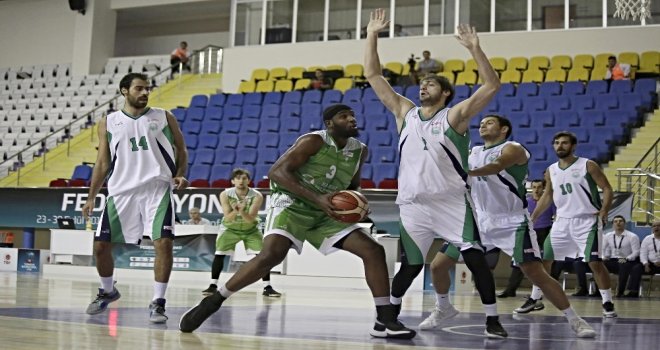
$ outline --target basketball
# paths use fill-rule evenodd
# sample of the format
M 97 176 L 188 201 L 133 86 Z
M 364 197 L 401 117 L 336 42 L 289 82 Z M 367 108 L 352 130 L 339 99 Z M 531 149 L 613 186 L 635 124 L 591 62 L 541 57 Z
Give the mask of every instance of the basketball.
M 359 192 L 350 190 L 344 190 L 336 193 L 331 197 L 331 202 L 336 208 L 335 212 L 340 216 L 339 220 L 348 223 L 356 223 L 363 219 L 367 214 L 369 210 L 368 200 Z

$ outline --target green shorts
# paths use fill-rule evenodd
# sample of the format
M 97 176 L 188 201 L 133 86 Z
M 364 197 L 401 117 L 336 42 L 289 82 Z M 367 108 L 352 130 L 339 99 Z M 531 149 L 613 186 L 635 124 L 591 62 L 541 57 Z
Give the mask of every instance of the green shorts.
M 248 231 L 241 231 L 228 229 L 224 226 L 220 224 L 220 231 L 216 239 L 216 248 L 215 255 L 232 255 L 234 252 L 236 244 L 241 241 L 244 243 L 245 249 L 248 254 L 257 254 L 262 250 L 263 244 L 263 236 L 257 227 Z
M 285 193 L 274 192 L 271 196 L 265 226 L 265 236 L 272 234 L 278 234 L 289 238 L 292 242 L 294 249 L 300 253 L 306 240 L 320 252 L 325 255 L 337 250 L 333 245 L 350 233 L 361 228 L 356 224 L 339 222 L 329 217 L 321 210 Z

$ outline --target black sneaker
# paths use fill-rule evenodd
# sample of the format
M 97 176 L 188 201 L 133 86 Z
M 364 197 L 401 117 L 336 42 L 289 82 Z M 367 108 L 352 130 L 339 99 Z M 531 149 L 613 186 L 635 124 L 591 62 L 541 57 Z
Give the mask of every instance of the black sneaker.
M 179 323 L 179 327 L 182 332 L 191 332 L 197 329 L 203 322 L 220 308 L 225 299 L 218 291 L 212 295 L 205 298 L 197 305 L 184 313 L 181 318 Z
M 615 311 L 614 306 L 612 302 L 608 301 L 608 302 L 603 303 L 603 316 L 607 318 L 612 318 L 617 317 L 617 315 Z
M 375 324 L 372 330 L 369 332 L 371 336 L 381 338 L 407 339 L 411 339 L 416 336 L 416 331 L 406 328 L 399 320 L 384 323 L 378 320 L 376 320 Z
M 272 286 L 268 285 L 263 290 L 263 291 L 262 295 L 268 297 L 273 297 L 278 298 L 276 297 L 281 297 L 281 293 L 278 292 L 273 289 Z
M 577 297 L 583 297 L 588 296 L 588 292 L 584 289 L 579 289 L 578 291 L 570 295 Z
M 514 309 L 514 313 L 523 314 L 528 313 L 532 311 L 536 311 L 544 309 L 544 304 L 539 300 L 531 299 L 533 298 L 529 297 L 528 298 L 522 306 L 518 308 Z
M 207 296 L 213 295 L 217 290 L 217 285 L 215 284 L 210 284 L 208 288 L 202 291 L 202 295 Z
M 392 304 L 394 308 L 395 314 L 395 318 L 399 319 L 398 318 L 400 314 L 402 306 L 402 304 Z
M 499 321 L 499 316 L 487 316 L 486 325 L 485 335 L 489 338 L 504 338 L 508 337 L 508 334 L 502 326 Z

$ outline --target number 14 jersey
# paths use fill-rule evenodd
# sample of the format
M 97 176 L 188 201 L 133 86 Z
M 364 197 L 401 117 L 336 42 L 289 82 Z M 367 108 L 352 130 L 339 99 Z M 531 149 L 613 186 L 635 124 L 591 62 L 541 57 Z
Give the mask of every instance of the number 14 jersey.
M 548 169 L 552 183 L 554 204 L 557 208 L 557 217 L 566 218 L 572 218 L 587 215 L 594 215 L 598 213 L 601 207 L 601 202 L 597 185 L 587 170 L 587 158 L 578 157 L 573 164 L 564 169 L 560 168 L 559 162 L 551 164 Z

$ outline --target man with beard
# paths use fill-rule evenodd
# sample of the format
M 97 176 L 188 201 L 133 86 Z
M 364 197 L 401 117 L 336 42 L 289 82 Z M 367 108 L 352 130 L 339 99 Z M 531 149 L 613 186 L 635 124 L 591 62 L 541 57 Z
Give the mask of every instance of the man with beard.
M 323 111 L 324 130 L 309 133 L 302 136 L 275 162 L 269 173 L 272 192 L 267 215 L 263 248 L 258 256 L 244 264 L 225 284 L 219 286 L 218 291 L 202 300 L 199 304 L 186 312 L 180 320 L 179 329 L 184 332 L 192 332 L 221 307 L 222 303 L 234 293 L 257 281 L 285 258 L 290 248 L 300 252 L 305 240 L 325 255 L 343 249 L 358 256 L 363 260 L 366 280 L 374 298 L 377 314 L 376 324 L 370 334 L 375 337 L 409 339 L 415 336 L 415 332 L 402 325 L 396 318 L 396 310 L 389 300 L 389 282 L 384 249 L 356 224 L 340 222 L 330 199 L 338 190 L 358 190 L 360 179 L 360 169 L 367 156 L 367 147 L 356 139 L 358 131 L 354 113 L 348 105 L 336 104 L 328 107 Z
M 609 274 L 602 260 L 603 253 L 602 246 L 602 228 L 607 219 L 613 196 L 612 188 L 601 169 L 594 161 L 576 156 L 577 138 L 573 133 L 562 131 L 553 136 L 553 147 L 559 159 L 556 163 L 551 164 L 545 173 L 546 188 L 531 216 L 532 221 L 536 221 L 553 201 L 557 208 L 556 217 L 549 236 L 549 243 L 544 250 L 544 259 L 548 260 L 563 261 L 567 258 L 581 258 L 591 269 L 601 294 L 604 318 L 617 317 L 612 301 Z M 531 299 L 538 300 L 540 293 L 533 291 Z M 603 192 L 602 202 L 598 192 L 598 186 Z
M 426 257 L 435 238 L 441 238 L 457 247 L 461 252 L 468 267 L 475 277 L 475 284 L 480 294 L 486 314 L 486 336 L 494 338 L 506 337 L 507 333 L 500 324 L 496 304 L 494 279 L 486 260 L 473 214 L 468 192 L 467 175 L 469 144 L 468 130 L 470 119 L 479 113 L 496 94 L 500 86 L 500 81 L 480 46 L 476 30 L 468 25 L 462 23 L 457 29 L 457 41 L 468 49 L 478 65 L 479 75 L 485 82 L 472 96 L 451 108 L 447 108 L 453 96 L 453 87 L 446 78 L 430 74 L 421 79 L 419 96 L 422 107 L 417 107 L 412 101 L 396 93 L 383 77 L 377 50 L 378 33 L 390 26 L 383 9 L 376 9 L 372 14 L 367 29 L 365 57 L 365 76 L 381 101 L 395 117 L 397 128 L 400 134 L 399 148 L 400 154 L 398 193 L 396 201 L 400 209 L 400 231 L 402 248 L 402 265 L 393 280 L 391 302 L 400 308 L 402 297 L 423 268 Z M 446 295 L 437 295 L 438 303 L 445 303 Z
M 114 264 L 112 253 L 112 243 L 124 243 L 139 244 L 144 234 L 150 236 L 153 241 L 155 253 L 154 273 L 155 279 L 153 300 L 150 305 L 150 323 L 164 323 L 167 319 L 165 312 L 165 295 L 173 262 L 174 214 L 172 198 L 172 187 L 179 189 L 187 187 L 189 182 L 184 178 L 187 168 L 187 152 L 182 133 L 174 116 L 169 112 L 161 109 L 147 107 L 150 90 L 147 75 L 131 73 L 121 79 L 119 86 L 125 101 L 123 109 L 110 114 L 99 122 L 98 130 L 99 142 L 97 159 L 93 171 L 88 198 L 82 209 L 85 219 L 93 212 L 96 195 L 103 184 L 107 180 L 108 196 L 95 236 L 94 250 L 96 265 L 101 281 L 101 287 L 96 298 L 88 307 L 86 312 L 91 315 L 103 312 L 109 304 L 120 298 L 120 293 L 114 286 L 113 274 Z

